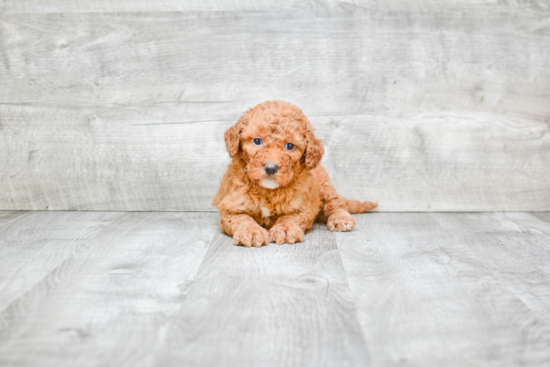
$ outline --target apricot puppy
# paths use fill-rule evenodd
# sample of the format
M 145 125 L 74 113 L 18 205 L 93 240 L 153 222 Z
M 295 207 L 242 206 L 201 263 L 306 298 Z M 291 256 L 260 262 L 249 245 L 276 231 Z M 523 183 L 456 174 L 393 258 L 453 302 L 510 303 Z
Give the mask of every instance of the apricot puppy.
M 237 123 L 226 131 L 224 136 L 228 153 L 232 160 L 222 180 L 220 189 L 214 198 L 212 204 L 217 207 L 221 217 L 220 224 L 223 231 L 233 237 L 235 246 L 241 244 L 247 247 L 266 245 L 270 242 L 294 244 L 303 241 L 305 231 L 311 228 L 316 217 L 322 210 L 327 221 L 327 228 L 332 231 L 350 231 L 357 221 L 349 213 L 363 213 L 377 206 L 371 202 L 361 202 L 340 197 L 331 183 L 325 170 L 319 163 L 324 153 L 322 141 L 314 136 L 311 123 L 298 107 L 286 102 L 274 101 L 261 103 L 244 114 Z

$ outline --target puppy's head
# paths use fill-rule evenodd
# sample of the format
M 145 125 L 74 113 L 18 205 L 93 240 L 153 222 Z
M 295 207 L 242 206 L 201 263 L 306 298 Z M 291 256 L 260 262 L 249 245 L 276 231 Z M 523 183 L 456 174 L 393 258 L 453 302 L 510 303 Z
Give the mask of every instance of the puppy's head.
M 314 136 L 311 124 L 299 108 L 289 103 L 280 101 L 262 103 L 248 111 L 239 119 L 237 123 L 225 132 L 225 140 L 228 152 L 232 158 L 238 157 L 243 160 L 246 165 L 248 175 L 251 180 L 264 188 L 273 189 L 288 186 L 303 169 L 313 169 L 318 165 L 324 153 L 322 141 Z

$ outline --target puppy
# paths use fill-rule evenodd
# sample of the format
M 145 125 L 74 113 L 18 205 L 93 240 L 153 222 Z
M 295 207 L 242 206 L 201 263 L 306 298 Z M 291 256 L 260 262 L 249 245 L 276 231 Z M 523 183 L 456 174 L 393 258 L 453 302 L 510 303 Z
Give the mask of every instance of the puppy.
M 311 228 L 321 209 L 327 221 L 327 228 L 331 231 L 350 231 L 357 221 L 349 213 L 363 213 L 377 206 L 377 204 L 346 199 L 338 195 L 325 170 L 319 163 L 324 153 L 322 141 L 314 136 L 311 123 L 298 107 L 286 102 L 277 101 L 260 104 L 246 112 L 224 135 L 227 150 L 232 160 L 222 180 L 220 189 L 211 203 L 219 209 L 221 230 L 233 237 L 234 245 L 239 245 L 260 247 L 271 242 L 292 244 L 303 241 L 305 231 Z

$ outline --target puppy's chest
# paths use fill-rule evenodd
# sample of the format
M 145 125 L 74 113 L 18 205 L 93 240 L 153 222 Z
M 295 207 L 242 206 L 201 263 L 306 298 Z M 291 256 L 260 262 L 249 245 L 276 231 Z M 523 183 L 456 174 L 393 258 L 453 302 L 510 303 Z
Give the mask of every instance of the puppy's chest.
M 271 211 L 268 207 L 264 206 L 260 206 L 260 213 L 263 219 L 264 218 L 270 218 L 272 216 L 272 212 Z M 277 216 L 276 212 L 275 214 L 274 212 L 275 216 Z
M 287 203 L 277 203 L 275 204 L 265 199 L 263 199 L 258 202 L 255 213 L 255 216 L 258 223 L 265 227 L 271 227 L 281 215 L 284 215 L 295 211 L 299 209 L 288 205 L 284 205 Z
M 268 225 L 273 222 L 274 223 L 280 215 L 283 215 L 282 211 L 280 206 L 273 205 L 270 201 L 262 200 L 258 205 L 256 209 L 256 215 L 258 222 L 264 225 Z

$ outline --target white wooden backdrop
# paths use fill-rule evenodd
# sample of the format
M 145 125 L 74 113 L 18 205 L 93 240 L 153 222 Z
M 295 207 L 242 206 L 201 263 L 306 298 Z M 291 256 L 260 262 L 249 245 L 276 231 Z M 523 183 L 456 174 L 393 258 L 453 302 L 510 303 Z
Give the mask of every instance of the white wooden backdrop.
M 373 1 L 300 0 L 274 1 L 204 1 L 58 0 L 42 1 L 0 0 L 0 209 L 113 210 L 214 210 L 209 204 L 229 160 L 223 144 L 223 132 L 248 108 L 266 100 L 283 99 L 302 107 L 327 145 L 323 162 L 340 192 L 347 197 L 381 202 L 379 211 L 433 211 L 550 210 L 550 1 L 413 0 Z

